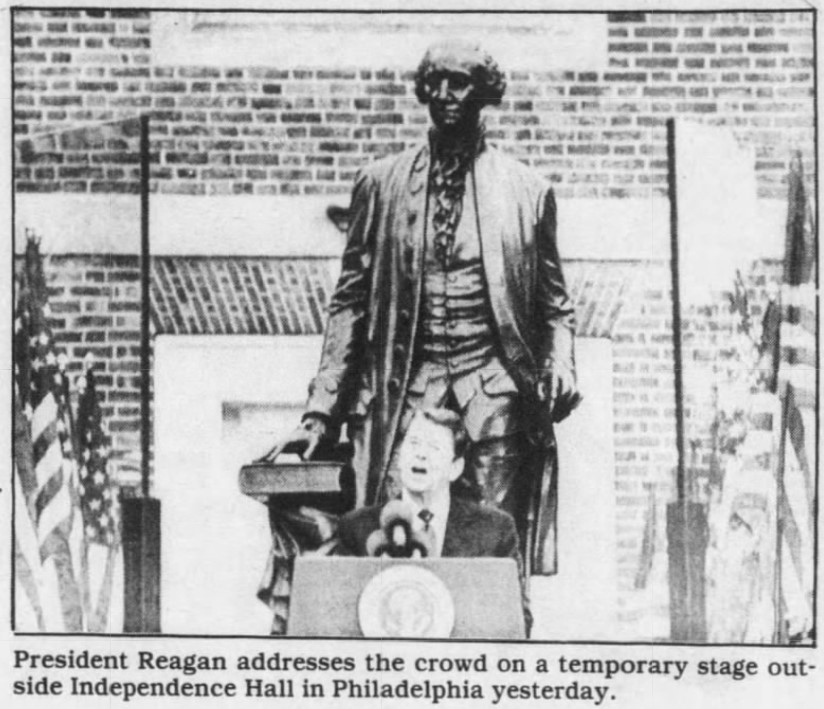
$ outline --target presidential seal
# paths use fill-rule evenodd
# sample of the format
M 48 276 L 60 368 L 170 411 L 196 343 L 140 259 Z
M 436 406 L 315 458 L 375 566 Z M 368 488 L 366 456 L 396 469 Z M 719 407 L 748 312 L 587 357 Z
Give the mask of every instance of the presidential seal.
M 443 582 L 434 573 L 420 566 L 410 564 L 391 566 L 373 577 L 365 587 L 359 599 L 358 614 L 361 629 L 365 637 L 401 637 L 442 638 L 449 637 L 454 626 L 455 612 L 452 596 Z

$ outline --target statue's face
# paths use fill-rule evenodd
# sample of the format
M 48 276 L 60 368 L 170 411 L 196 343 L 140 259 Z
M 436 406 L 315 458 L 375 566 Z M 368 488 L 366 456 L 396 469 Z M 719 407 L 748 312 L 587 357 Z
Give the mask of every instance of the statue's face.
M 426 83 L 429 96 L 428 106 L 431 118 L 436 127 L 443 132 L 449 133 L 473 128 L 477 124 L 480 112 L 480 105 L 473 100 L 475 87 L 468 72 L 462 70 L 443 67 L 432 72 Z

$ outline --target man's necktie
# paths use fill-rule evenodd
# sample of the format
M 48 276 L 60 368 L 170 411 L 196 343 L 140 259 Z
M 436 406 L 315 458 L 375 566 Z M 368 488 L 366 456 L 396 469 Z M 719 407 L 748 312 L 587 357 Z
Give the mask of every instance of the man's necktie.
M 433 557 L 439 556 L 437 549 L 438 544 L 434 528 L 431 527 L 431 522 L 434 516 L 434 514 L 428 509 L 424 508 L 418 513 L 418 517 L 424 522 L 424 532 L 428 535 L 431 546 L 428 550 L 428 556 Z
M 430 523 L 434 515 L 429 509 L 423 509 L 418 513 L 418 517 L 424 522 L 424 527 L 425 531 L 428 531 L 430 527 Z

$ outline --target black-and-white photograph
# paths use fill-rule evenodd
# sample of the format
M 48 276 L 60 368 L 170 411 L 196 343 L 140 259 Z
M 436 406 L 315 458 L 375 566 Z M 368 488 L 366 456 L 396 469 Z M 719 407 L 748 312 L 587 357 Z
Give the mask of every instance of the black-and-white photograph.
M 697 645 L 815 646 L 818 395 L 815 13 L 813 9 L 657 11 L 648 3 L 640 10 L 570 12 L 180 9 L 12 7 L 13 253 L 13 468 L 5 488 L 13 490 L 12 621 L 14 632 L 544 641 Z

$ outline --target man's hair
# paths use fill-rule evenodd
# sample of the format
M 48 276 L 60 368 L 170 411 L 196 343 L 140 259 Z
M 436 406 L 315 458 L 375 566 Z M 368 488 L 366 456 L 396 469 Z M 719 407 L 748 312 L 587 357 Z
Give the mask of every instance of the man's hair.
M 481 106 L 495 106 L 500 104 L 506 88 L 506 82 L 503 74 L 494 58 L 477 44 L 453 41 L 442 41 L 434 44 L 428 48 L 415 74 L 415 92 L 420 103 L 427 104 L 430 98 L 427 86 L 432 73 L 445 70 L 439 53 L 461 51 L 465 56 L 465 64 L 474 86 L 477 99 Z
M 455 459 L 462 458 L 466 451 L 468 444 L 468 436 L 460 416 L 453 411 L 443 408 L 421 408 L 418 413 L 431 422 L 449 429 L 453 437 Z

